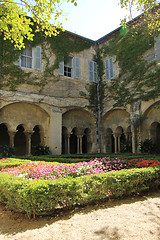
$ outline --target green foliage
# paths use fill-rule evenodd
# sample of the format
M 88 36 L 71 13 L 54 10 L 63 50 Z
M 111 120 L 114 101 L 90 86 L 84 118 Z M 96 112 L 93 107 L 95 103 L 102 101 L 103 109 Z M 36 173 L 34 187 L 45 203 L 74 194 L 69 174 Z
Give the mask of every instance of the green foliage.
M 0 156 L 3 157 L 9 157 L 13 156 L 15 152 L 14 153 L 14 148 L 9 147 L 11 146 L 5 145 L 0 145 Z
M 32 146 L 32 153 L 34 156 L 47 155 L 51 154 L 51 153 L 48 146 L 44 146 L 39 144 L 38 145 Z
M 136 8 L 136 14 L 137 12 L 141 13 L 141 15 L 137 21 L 136 26 L 140 26 L 139 25 L 143 26 L 143 29 L 148 31 L 150 35 L 153 34 L 157 33 L 159 31 L 160 21 L 159 23 L 160 11 L 159 5 L 160 1 L 158 0 L 136 0 L 138 1 L 130 0 L 120 0 L 121 7 L 129 10 L 130 16 L 128 16 L 130 20 L 131 18 L 132 20 L 132 12 L 133 14 Z M 125 26 L 126 20 L 126 18 L 122 21 Z
M 159 88 L 159 80 L 160 68 L 157 66 L 155 61 L 149 62 L 142 57 L 146 51 L 153 47 L 154 40 L 152 36 L 151 36 L 140 28 L 136 29 L 130 28 L 126 35 L 120 35 L 116 36 L 110 41 L 108 46 L 104 49 L 104 54 L 115 55 L 118 63 L 121 69 L 120 73 L 118 78 L 112 79 L 108 85 L 108 88 L 110 96 L 115 102 L 115 106 L 126 106 L 127 104 L 131 104 L 140 100 L 145 101 L 158 97 L 160 93 Z
M 56 0 L 52 1 L 46 0 L 37 0 L 30 2 L 28 0 L 12 1 L 2 0 L 0 6 L 0 11 L 1 15 L 0 22 L 0 29 L 1 35 L 3 32 L 3 38 L 4 40 L 8 39 L 12 43 L 14 43 L 14 46 L 20 49 L 24 47 L 24 39 L 33 40 L 34 35 L 33 28 L 33 24 L 35 27 L 37 32 L 41 31 L 47 36 L 55 35 L 59 34 L 57 29 L 62 29 L 62 23 L 58 20 L 62 15 L 62 11 L 60 7 L 61 0 Z M 74 3 L 72 4 L 77 5 L 76 0 L 62 0 L 64 1 Z M 32 18 L 26 17 L 29 12 Z M 52 19 L 52 25 L 50 22 Z
M 153 144 L 152 139 L 146 139 L 143 141 L 141 141 L 140 145 L 140 149 L 141 153 L 149 153 L 147 154 L 159 153 L 158 148 L 156 145 L 157 144 Z
M 121 143 L 121 151 L 122 153 L 129 152 L 131 153 L 132 151 L 132 142 L 131 141 L 127 141 L 123 143 Z
M 97 174 L 80 178 L 70 178 L 51 180 L 38 180 L 30 181 L 30 180 L 4 173 L 0 173 L 0 201 L 6 203 L 9 207 L 15 211 L 20 211 L 27 214 L 28 216 L 45 215 L 52 214 L 54 210 L 61 206 L 61 208 L 72 207 L 76 205 L 76 204 L 81 205 L 93 202 L 102 200 L 106 200 L 106 201 L 110 198 L 119 198 L 124 196 L 128 196 L 152 189 L 152 190 L 158 188 L 160 185 L 160 167 L 150 167 L 148 168 L 124 170 L 102 174 Z

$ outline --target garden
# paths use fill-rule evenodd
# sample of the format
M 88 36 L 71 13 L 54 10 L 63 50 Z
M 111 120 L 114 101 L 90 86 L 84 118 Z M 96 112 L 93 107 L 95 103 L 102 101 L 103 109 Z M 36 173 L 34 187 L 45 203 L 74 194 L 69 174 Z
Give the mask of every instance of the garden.
M 155 158 L 151 159 L 150 156 L 144 158 L 129 156 L 125 158 L 121 156 L 102 156 L 97 158 L 93 156 L 80 156 L 75 158 L 70 156 L 50 156 L 29 157 L 31 159 L 2 158 L 0 161 L 0 202 L 4 203 L 11 209 L 17 212 L 21 212 L 27 214 L 28 218 L 43 215 L 52 215 L 56 209 L 70 209 L 76 206 L 84 205 L 97 202 L 98 201 L 107 201 L 113 198 L 118 199 L 128 196 L 136 195 L 146 191 L 159 189 L 160 185 L 160 160 Z M 35 159 L 40 160 L 42 161 L 35 161 Z

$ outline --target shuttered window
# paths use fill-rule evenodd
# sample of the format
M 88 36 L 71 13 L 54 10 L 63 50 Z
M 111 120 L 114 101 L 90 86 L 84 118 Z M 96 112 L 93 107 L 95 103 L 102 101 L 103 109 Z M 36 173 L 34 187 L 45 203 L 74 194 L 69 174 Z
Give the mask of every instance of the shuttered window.
M 80 58 L 78 57 L 74 57 L 74 64 L 73 62 L 74 66 L 74 74 L 75 78 L 80 79 Z
M 38 45 L 35 49 L 35 69 L 40 70 L 41 70 L 41 47 L 39 46 Z
M 22 50 L 22 52 L 20 58 L 15 63 L 15 65 L 19 65 L 24 68 L 32 69 L 41 70 L 41 48 L 42 47 L 38 46 L 34 48 L 27 46 Z
M 96 82 L 97 80 L 97 63 L 96 62 L 91 60 L 90 62 L 89 60 L 89 81 L 92 82 Z
M 23 49 L 22 50 L 20 64 L 21 67 L 32 69 L 32 48 L 27 46 Z
M 59 64 L 59 74 L 67 77 L 75 78 L 80 79 L 80 58 L 75 56 L 75 57 L 70 59 L 70 60 L 66 62 L 67 61 L 61 62 Z
M 106 80 L 109 80 L 113 78 L 114 76 L 114 71 L 113 58 L 112 57 L 105 60 L 105 76 Z

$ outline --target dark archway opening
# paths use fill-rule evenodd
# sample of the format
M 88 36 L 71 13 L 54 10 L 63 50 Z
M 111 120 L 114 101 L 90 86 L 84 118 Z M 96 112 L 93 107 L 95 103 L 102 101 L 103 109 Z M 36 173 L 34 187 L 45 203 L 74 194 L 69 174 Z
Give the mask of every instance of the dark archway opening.
M 14 140 L 15 154 L 18 156 L 22 156 L 26 154 L 26 137 L 24 131 L 24 129 L 22 125 L 18 125 L 16 134 L 15 135 Z
M 70 137 L 70 153 L 72 154 L 76 154 L 77 152 L 77 137 L 75 132 L 75 128 L 74 130 L 73 128 L 72 133 Z
M 4 124 L 0 124 L 0 145 L 8 145 L 9 147 L 9 142 L 10 140 L 8 132 L 8 129 L 6 125 Z
M 82 153 L 87 153 L 87 135 L 85 134 L 82 138 Z
M 31 137 L 31 146 L 33 147 L 42 143 L 41 142 L 40 130 L 38 126 L 35 126 L 33 129 L 34 132 L 33 133 Z M 33 148 L 31 151 L 33 155 Z
M 67 128 L 63 126 L 62 129 L 62 154 L 66 154 L 67 152 L 66 140 Z

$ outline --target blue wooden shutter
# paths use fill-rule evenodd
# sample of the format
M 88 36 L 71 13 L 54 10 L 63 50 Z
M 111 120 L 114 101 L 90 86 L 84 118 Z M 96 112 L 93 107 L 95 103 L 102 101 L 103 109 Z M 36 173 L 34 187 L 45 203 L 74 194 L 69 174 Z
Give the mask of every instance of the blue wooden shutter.
M 113 62 L 113 58 L 110 58 L 110 78 L 111 80 L 114 76 L 114 69 Z
M 113 58 L 109 58 L 105 60 L 105 74 L 106 80 L 109 80 L 113 78 L 114 76 L 114 71 Z
M 89 81 L 92 82 L 96 82 L 97 80 L 97 63 L 96 62 L 91 60 L 90 62 L 89 60 Z
M 98 63 L 94 62 L 94 82 L 98 81 L 97 80 L 97 64 Z
M 155 43 L 154 47 L 155 51 L 155 59 L 157 63 L 160 63 L 160 35 L 158 35 L 155 39 Z
M 59 65 L 59 73 L 60 75 L 64 75 L 64 62 L 60 62 Z
M 41 70 L 41 47 L 39 46 L 38 45 L 35 49 L 35 69 L 40 70 Z
M 94 62 L 93 61 L 89 61 L 89 81 L 92 82 L 94 81 Z
M 110 79 L 109 68 L 109 59 L 106 59 L 105 62 L 105 72 L 106 80 L 109 80 Z
M 74 59 L 74 77 L 78 79 L 80 79 L 80 58 L 75 56 Z

